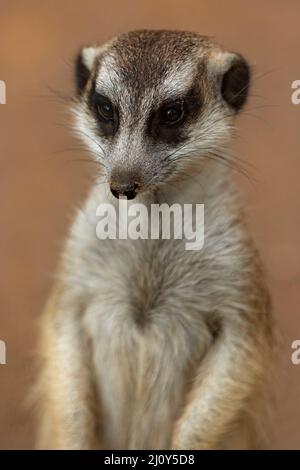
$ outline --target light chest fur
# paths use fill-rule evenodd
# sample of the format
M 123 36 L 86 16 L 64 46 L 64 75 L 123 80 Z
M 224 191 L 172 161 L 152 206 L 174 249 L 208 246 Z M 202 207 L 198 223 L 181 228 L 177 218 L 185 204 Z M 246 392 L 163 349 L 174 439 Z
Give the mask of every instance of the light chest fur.
M 74 294 L 74 301 L 84 306 L 80 320 L 81 326 L 90 341 L 95 382 L 101 410 L 101 438 L 103 447 L 118 448 L 168 448 L 171 442 L 172 430 L 183 406 L 198 365 L 218 334 L 226 308 L 230 311 L 230 303 L 240 302 L 240 292 L 247 288 L 247 276 L 241 280 L 242 264 L 246 270 L 252 252 L 247 253 L 242 229 L 236 223 L 238 212 L 233 211 L 233 193 L 223 174 L 221 179 L 215 168 L 213 174 L 203 173 L 202 183 L 183 185 L 180 202 L 205 203 L 205 247 L 199 251 L 186 251 L 182 240 L 97 240 L 96 235 L 96 207 L 107 196 L 96 187 L 83 211 L 79 213 L 67 251 L 65 283 L 69 281 L 68 296 Z M 218 185 L 223 187 L 222 197 L 213 196 Z M 171 193 L 168 202 L 173 202 Z

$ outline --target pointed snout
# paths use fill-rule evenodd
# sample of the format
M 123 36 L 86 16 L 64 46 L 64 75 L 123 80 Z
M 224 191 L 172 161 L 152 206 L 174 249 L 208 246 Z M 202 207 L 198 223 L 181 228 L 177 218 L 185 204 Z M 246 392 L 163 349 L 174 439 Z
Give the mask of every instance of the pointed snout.
M 121 186 L 116 186 L 110 185 L 111 192 L 118 200 L 121 197 L 125 197 L 129 200 L 134 199 L 136 196 L 138 191 L 138 187 L 137 183 L 132 183 L 134 184 L 129 184 L 125 186 L 119 187 Z
M 118 199 L 121 197 L 125 197 L 129 200 L 134 199 L 139 191 L 141 186 L 140 179 L 139 175 L 135 172 L 132 172 L 120 169 L 112 171 L 110 179 L 110 189 L 112 194 Z

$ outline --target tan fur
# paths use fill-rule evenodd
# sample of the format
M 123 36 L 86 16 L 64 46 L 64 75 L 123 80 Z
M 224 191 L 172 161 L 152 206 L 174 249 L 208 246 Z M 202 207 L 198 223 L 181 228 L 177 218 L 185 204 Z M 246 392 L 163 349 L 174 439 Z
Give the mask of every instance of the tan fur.
M 41 349 L 42 363 L 37 393 L 40 410 L 39 448 L 78 449 L 196 449 L 257 448 L 263 446 L 263 428 L 266 384 L 270 369 L 272 348 L 272 333 L 269 300 L 259 259 L 245 226 L 229 170 L 209 160 L 190 168 L 193 177 L 175 175 L 171 183 L 139 196 L 134 202 L 142 202 L 149 206 L 152 202 L 205 203 L 205 243 L 202 251 L 185 251 L 183 240 L 98 240 L 95 235 L 97 205 L 102 202 L 116 203 L 105 185 L 95 185 L 85 206 L 77 215 L 65 248 L 57 282 L 42 320 Z

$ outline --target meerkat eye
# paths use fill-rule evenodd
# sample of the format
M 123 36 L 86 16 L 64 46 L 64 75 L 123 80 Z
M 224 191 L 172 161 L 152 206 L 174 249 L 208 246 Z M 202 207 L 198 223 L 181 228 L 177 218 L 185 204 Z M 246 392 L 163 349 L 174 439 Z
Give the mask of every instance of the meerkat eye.
M 112 103 L 106 98 L 102 96 L 98 96 L 96 105 L 98 113 L 101 118 L 106 121 L 113 121 L 114 119 L 114 109 Z
M 162 123 L 168 125 L 172 125 L 178 123 L 183 119 L 184 115 L 184 110 L 183 103 L 181 102 L 177 102 L 166 105 L 165 105 L 161 108 L 160 113 L 160 119 Z

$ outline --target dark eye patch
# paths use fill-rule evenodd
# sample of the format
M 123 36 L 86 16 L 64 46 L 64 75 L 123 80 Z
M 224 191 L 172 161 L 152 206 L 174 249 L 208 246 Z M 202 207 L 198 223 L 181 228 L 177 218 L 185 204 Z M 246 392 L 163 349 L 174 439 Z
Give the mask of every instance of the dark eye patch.
M 97 92 L 95 88 L 95 83 L 93 83 L 90 91 L 88 103 L 91 110 L 97 122 L 98 128 L 101 136 L 109 138 L 113 137 L 116 133 L 118 129 L 119 125 L 119 115 L 117 107 L 112 103 L 108 97 L 104 95 Z
M 181 100 L 177 100 L 179 101 L 172 102 L 169 104 L 163 105 L 160 109 L 159 114 L 160 112 L 160 117 L 159 117 L 161 125 L 172 126 L 173 126 L 177 124 L 184 119 L 185 115 L 185 108 L 184 104 Z
M 201 93 L 198 87 L 193 87 L 188 93 L 175 99 L 170 100 L 166 100 L 156 109 L 151 113 L 147 124 L 147 131 L 150 138 L 155 141 L 160 141 L 169 144 L 177 144 L 185 141 L 188 137 L 188 125 L 197 119 L 201 111 L 202 105 Z

